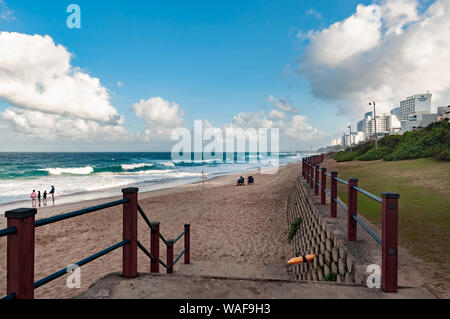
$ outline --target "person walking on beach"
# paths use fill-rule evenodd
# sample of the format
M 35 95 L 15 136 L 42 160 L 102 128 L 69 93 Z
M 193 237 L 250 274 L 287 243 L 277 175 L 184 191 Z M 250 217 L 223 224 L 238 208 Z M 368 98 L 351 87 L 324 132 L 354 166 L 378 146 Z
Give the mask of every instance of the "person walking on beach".
M 41 193 L 39 190 L 37 195 L 38 201 L 38 206 L 41 207 Z
M 47 206 L 47 194 L 46 189 L 43 194 L 43 205 L 46 206 Z
M 52 195 L 52 197 L 53 207 L 55 204 L 55 194 L 54 196 L 55 192 L 55 188 L 52 184 L 50 192 L 48 193 Z
M 34 208 L 36 207 L 36 203 L 37 195 L 35 192 L 35 190 L 33 190 L 30 196 L 30 197 L 32 201 L 32 207 Z

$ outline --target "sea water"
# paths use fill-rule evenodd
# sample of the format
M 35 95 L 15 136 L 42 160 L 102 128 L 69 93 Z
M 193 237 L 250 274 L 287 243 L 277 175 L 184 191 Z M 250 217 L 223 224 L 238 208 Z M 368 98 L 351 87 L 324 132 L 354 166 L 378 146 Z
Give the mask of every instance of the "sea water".
M 201 160 L 183 161 L 172 161 L 170 153 L 160 152 L 158 153 L 0 153 L 0 214 L 13 207 L 22 207 L 29 199 L 30 193 L 34 190 L 48 193 L 52 185 L 56 187 L 57 204 L 75 202 L 81 200 L 94 199 L 120 195 L 120 189 L 127 186 L 139 187 L 141 191 L 155 190 L 189 183 L 200 182 L 202 170 L 210 179 L 222 175 L 241 172 L 251 172 L 271 165 L 269 157 L 261 154 L 234 154 L 234 161 Z M 302 153 L 278 153 L 280 165 L 301 161 Z

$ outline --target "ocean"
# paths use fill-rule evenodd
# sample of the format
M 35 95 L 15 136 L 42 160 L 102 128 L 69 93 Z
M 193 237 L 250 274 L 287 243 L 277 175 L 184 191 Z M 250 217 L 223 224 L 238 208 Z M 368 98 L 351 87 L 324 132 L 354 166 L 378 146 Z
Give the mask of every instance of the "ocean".
M 153 153 L 0 153 L 0 214 L 9 209 L 30 206 L 29 196 L 32 190 L 49 192 L 53 184 L 56 189 L 57 204 L 69 203 L 84 200 L 103 198 L 119 195 L 121 188 L 130 186 L 139 187 L 141 191 L 147 191 L 161 189 L 200 181 L 202 170 L 210 179 L 219 176 L 234 173 L 255 171 L 262 168 L 271 166 L 267 156 L 236 153 L 232 162 L 211 160 L 172 161 L 170 152 L 155 152 Z M 279 153 L 279 161 L 280 165 L 301 161 L 303 154 L 298 152 L 291 153 Z

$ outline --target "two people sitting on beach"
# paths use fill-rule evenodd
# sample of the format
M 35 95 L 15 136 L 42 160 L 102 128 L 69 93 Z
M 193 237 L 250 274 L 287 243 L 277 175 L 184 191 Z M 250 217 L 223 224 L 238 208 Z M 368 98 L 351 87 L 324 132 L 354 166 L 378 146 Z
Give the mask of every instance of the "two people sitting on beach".
M 30 196 L 30 197 L 32 201 L 32 207 L 35 208 L 38 206 L 41 207 L 41 193 L 39 190 L 37 194 L 36 194 L 35 190 L 33 190 Z M 55 192 L 55 188 L 52 184 L 50 192 L 47 194 L 47 191 L 45 190 L 42 196 L 43 200 L 43 206 L 47 206 L 47 195 L 49 194 L 53 195 L 52 196 L 52 201 L 54 206 L 55 202 L 55 198 L 54 196 Z
M 245 179 L 242 175 L 237 181 L 237 186 L 245 186 Z M 249 176 L 248 179 L 248 185 L 253 185 L 255 181 L 254 180 L 253 176 Z

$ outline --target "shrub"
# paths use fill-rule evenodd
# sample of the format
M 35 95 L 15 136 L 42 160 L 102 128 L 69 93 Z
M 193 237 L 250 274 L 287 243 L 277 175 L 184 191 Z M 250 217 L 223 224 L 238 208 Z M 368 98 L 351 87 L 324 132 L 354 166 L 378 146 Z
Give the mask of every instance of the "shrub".
M 337 274 L 333 273 L 331 273 L 329 274 L 325 277 L 326 282 L 327 281 L 333 282 L 337 281 Z
M 368 161 L 382 159 L 388 161 L 392 161 L 423 158 L 433 158 L 437 160 L 450 161 L 450 123 L 446 121 L 432 123 L 420 131 L 406 132 L 402 135 L 396 135 L 386 136 L 378 141 L 378 149 L 376 150 L 374 146 L 374 142 L 369 142 L 354 148 L 352 152 L 347 150 L 337 153 L 333 158 L 338 162 L 355 160 Z
M 291 223 L 290 231 L 288 236 L 288 240 L 291 241 L 292 241 L 293 237 L 296 233 L 298 229 L 299 229 L 303 219 L 299 218 L 298 219 Z

